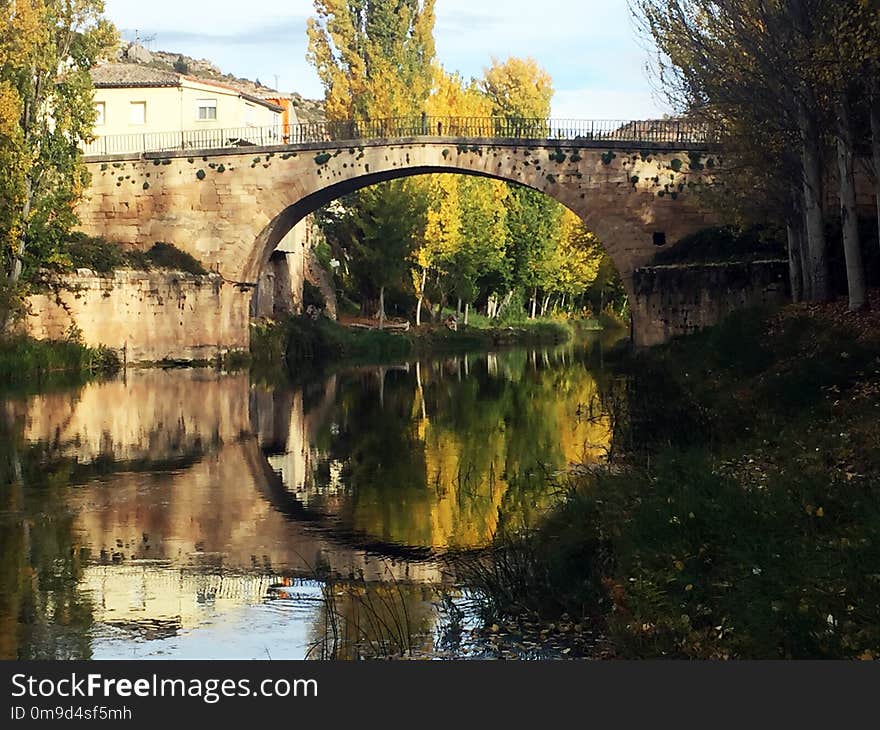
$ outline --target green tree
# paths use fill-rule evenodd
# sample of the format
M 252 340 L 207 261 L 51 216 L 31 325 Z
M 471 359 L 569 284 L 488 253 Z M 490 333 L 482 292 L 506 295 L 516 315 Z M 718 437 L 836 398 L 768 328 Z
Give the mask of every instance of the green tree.
M 510 255 L 512 266 L 512 283 L 514 289 L 524 293 L 530 300 L 530 317 L 535 318 L 538 312 L 538 291 L 552 283 L 553 273 L 552 261 L 561 239 L 561 227 L 564 207 L 534 189 L 511 187 L 508 199 L 507 217 L 510 240 Z
M 464 306 L 465 324 L 468 319 L 470 307 L 484 287 L 505 279 L 507 238 L 505 200 L 508 188 L 501 182 L 460 175 L 430 175 L 421 182 L 429 202 L 423 241 L 415 257 L 418 267 L 413 277 L 420 299 L 417 320 L 420 324 L 421 303 L 429 273 L 433 275 L 440 305 L 450 293 Z M 451 118 L 448 133 L 455 134 L 455 118 L 491 117 L 492 103 L 480 90 L 474 81 L 466 82 L 457 74 L 450 74 L 438 66 L 435 70 L 433 90 L 427 104 L 427 113 L 432 116 Z
M 725 144 L 736 153 L 727 160 L 751 177 L 762 182 L 758 187 L 769 191 L 776 217 L 787 222 L 794 293 L 802 288 L 807 299 L 823 300 L 831 296 L 823 215 L 826 147 L 829 140 L 836 142 L 840 172 L 838 178 L 851 309 L 858 309 L 865 303 L 864 280 L 856 222 L 852 167 L 853 149 L 862 141 L 856 139 L 851 115 L 858 97 L 868 96 L 877 56 L 877 3 L 860 0 L 778 0 L 768 3 L 755 0 L 634 0 L 633 7 L 658 46 L 663 84 L 679 108 L 712 120 L 723 132 Z M 740 154 L 748 147 L 761 154 Z M 768 165 L 769 159 L 781 164 Z
M 532 58 L 520 58 L 512 57 L 503 62 L 492 56 L 491 66 L 486 69 L 480 86 L 493 105 L 493 116 L 505 118 L 509 121 L 526 120 L 533 122 L 542 122 L 549 118 L 551 101 L 554 93 L 551 76 Z
M 509 231 L 507 225 L 507 210 L 504 203 L 508 195 L 507 186 L 503 183 L 471 177 L 460 177 L 462 246 L 449 265 L 456 295 L 464 304 L 464 324 L 468 324 L 469 309 L 479 295 L 481 281 L 490 282 L 490 285 L 508 281 L 510 268 L 507 253 L 509 242 Z
M 540 192 L 512 186 L 506 199 L 511 284 L 513 289 L 521 291 L 530 298 L 530 315 L 536 317 L 539 290 L 551 284 L 554 276 L 553 257 L 561 241 L 561 227 L 565 207 Z M 480 86 L 491 103 L 493 116 L 502 117 L 512 122 L 519 120 L 541 121 L 549 118 L 553 91 L 551 76 L 532 59 L 510 58 L 504 62 L 492 57 L 492 65 L 485 70 Z
M 434 0 L 315 0 L 316 17 L 310 19 L 308 25 L 309 46 L 308 59 L 315 67 L 325 89 L 326 112 L 330 121 L 372 120 L 419 115 L 423 109 L 432 86 L 432 65 L 435 54 L 433 35 L 434 21 Z
M 2 288 L 6 293 L 1 303 L 0 322 L 6 328 L 13 300 L 23 293 L 23 286 L 42 265 L 63 258 L 67 235 L 77 222 L 74 208 L 89 180 L 82 159 L 80 144 L 91 139 L 95 115 L 90 68 L 116 44 L 116 31 L 103 17 L 103 0 L 6 0 L 0 3 L 0 182 L 0 242 L 2 249 Z
M 434 0 L 315 0 L 316 17 L 309 19 L 309 60 L 315 67 L 324 86 L 327 114 L 331 122 L 350 121 L 367 122 L 400 117 L 418 117 L 424 109 L 433 81 L 434 41 Z M 360 274 L 358 283 L 363 291 L 378 287 L 378 315 L 381 328 L 385 324 L 385 290 L 393 284 L 401 284 L 420 231 L 424 202 L 420 188 L 407 180 L 379 184 L 346 198 L 345 228 L 349 231 L 348 241 L 355 244 L 347 253 L 356 260 L 353 269 Z

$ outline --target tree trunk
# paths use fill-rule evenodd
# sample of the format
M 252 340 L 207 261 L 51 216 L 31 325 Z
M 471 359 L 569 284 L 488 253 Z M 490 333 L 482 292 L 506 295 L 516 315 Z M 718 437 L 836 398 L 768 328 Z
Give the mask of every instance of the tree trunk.
M 385 288 L 383 285 L 380 289 L 379 310 L 379 329 L 380 331 L 384 330 L 385 322 Z
M 512 291 L 508 291 L 503 300 L 499 305 L 496 311 L 496 318 L 502 315 L 504 311 L 508 308 L 513 297 L 514 292 Z
M 421 316 L 424 300 L 424 294 L 427 276 L 427 268 L 422 270 L 419 295 L 418 300 L 416 314 L 416 326 L 421 327 Z
M 533 295 L 531 301 L 531 315 L 530 317 L 533 321 L 536 317 L 537 299 L 537 287 L 533 291 Z
M 469 303 L 465 303 L 464 308 L 464 326 L 467 327 L 469 323 L 469 311 L 470 305 Z
M 877 212 L 878 231 L 880 231 L 880 80 L 875 75 L 872 79 L 870 94 L 871 98 L 870 109 L 870 120 L 871 126 L 874 178 L 874 189 Z
M 462 301 L 461 297 L 458 297 L 457 302 L 456 317 L 460 317 L 462 313 Z
M 812 300 L 812 285 L 807 264 L 808 256 L 806 237 L 806 222 L 804 210 L 803 185 L 793 182 L 791 188 L 791 213 L 787 222 L 787 232 L 791 288 L 793 302 L 808 301 Z
M 854 175 L 854 155 L 848 96 L 843 93 L 838 103 L 838 129 L 837 140 L 840 187 L 841 219 L 844 251 L 846 264 L 850 311 L 862 310 L 866 304 L 865 275 L 860 244 Z
M 541 318 L 546 316 L 549 305 L 551 299 L 551 295 L 546 295 L 542 303 L 541 312 Z
M 488 298 L 487 309 L 487 318 L 490 320 L 494 320 L 497 313 L 498 302 L 495 294 L 493 294 Z
M 805 294 L 805 288 L 803 278 L 803 264 L 801 256 L 801 250 L 803 233 L 802 216 L 796 216 L 796 220 L 794 220 L 787 225 L 787 233 L 790 283 L 792 301 L 796 303 L 803 301 Z
M 823 184 L 822 152 L 819 131 L 816 123 L 806 106 L 802 102 L 800 112 L 800 127 L 803 139 L 802 158 L 804 177 L 804 208 L 808 257 L 805 262 L 810 282 L 810 300 L 815 301 L 828 301 L 830 294 L 822 196 Z
M 19 238 L 17 251 L 13 252 L 8 273 L 4 272 L 5 283 L 10 287 L 10 296 L 20 280 L 23 270 L 23 257 L 27 247 L 27 223 L 29 219 L 33 204 L 34 193 L 32 180 L 28 177 L 26 181 L 26 194 L 22 211 L 22 220 L 24 224 L 24 229 Z M 13 309 L 4 308 L 5 311 L 0 311 L 0 334 L 6 333 L 12 325 L 13 315 Z

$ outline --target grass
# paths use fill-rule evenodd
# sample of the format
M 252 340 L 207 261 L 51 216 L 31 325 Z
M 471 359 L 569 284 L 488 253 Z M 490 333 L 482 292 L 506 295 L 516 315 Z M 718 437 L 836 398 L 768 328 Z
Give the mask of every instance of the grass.
M 425 644 L 430 635 L 423 615 L 413 615 L 409 603 L 415 607 L 424 601 L 419 586 L 401 583 L 391 576 L 389 580 L 381 582 L 368 582 L 362 578 L 343 581 L 325 580 L 322 584 L 322 611 L 318 637 L 310 647 L 306 657 L 323 660 L 412 658 L 415 652 Z
M 42 388 L 57 385 L 72 385 L 82 383 L 92 377 L 111 374 L 117 371 L 121 365 L 118 356 L 111 350 L 104 348 L 90 348 L 72 339 L 63 341 L 39 341 L 24 337 L 0 338 L 0 387 L 13 389 Z
M 406 333 L 393 333 L 385 331 L 352 329 L 322 317 L 314 321 L 305 317 L 292 317 L 283 322 L 251 327 L 251 349 L 254 360 L 259 370 L 268 370 L 280 363 L 301 371 L 331 362 L 372 363 L 405 358 L 413 355 L 462 352 L 516 344 L 561 344 L 573 337 L 573 327 L 564 321 L 539 320 L 493 329 L 468 328 L 454 332 L 442 325 L 425 327 Z
M 756 311 L 737 313 L 717 328 L 635 356 L 628 363 L 628 427 L 623 428 L 624 456 L 615 471 L 602 471 L 567 485 L 567 496 L 534 532 L 502 537 L 489 559 L 466 564 L 465 573 L 478 592 L 487 618 L 537 616 L 548 622 L 571 615 L 603 630 L 616 656 L 703 658 L 878 658 L 880 654 L 880 433 L 875 425 L 880 402 L 880 340 L 876 314 L 863 321 L 841 314 L 838 308 L 800 306 L 778 312 Z
M 421 353 L 458 351 L 489 348 L 507 345 L 533 345 L 564 344 L 574 336 L 574 328 L 567 321 L 559 319 L 542 319 L 517 321 L 500 326 L 485 318 L 479 317 L 471 320 L 467 327 L 459 326 L 459 331 L 451 331 L 444 325 L 427 325 L 413 332 L 411 336 L 415 349 Z
M 412 353 L 412 343 L 407 337 L 390 333 L 348 329 L 323 317 L 314 321 L 305 317 L 291 317 L 283 322 L 251 325 L 250 357 L 252 374 L 261 381 L 275 383 L 294 381 L 301 382 L 310 378 L 319 370 L 336 363 L 354 364 L 382 362 L 405 358 Z

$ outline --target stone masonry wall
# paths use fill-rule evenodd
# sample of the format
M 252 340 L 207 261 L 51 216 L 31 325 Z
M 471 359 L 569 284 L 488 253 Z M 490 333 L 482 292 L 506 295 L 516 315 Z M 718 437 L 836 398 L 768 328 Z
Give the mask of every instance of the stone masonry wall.
M 146 272 L 121 270 L 107 276 L 99 276 L 85 268 L 67 278 L 70 291 L 47 295 L 36 295 L 29 298 L 30 312 L 24 323 L 25 332 L 36 339 L 60 339 L 65 337 L 72 326 L 80 330 L 84 343 L 93 346 L 103 345 L 115 349 L 128 364 L 169 360 L 183 361 L 204 360 L 234 351 L 247 350 L 249 346 L 249 305 L 252 291 L 226 282 L 218 275 L 199 276 L 169 271 Z
M 716 324 L 732 311 L 753 306 L 783 304 L 789 301 L 788 263 L 784 261 L 761 261 L 742 263 L 663 266 L 640 268 L 634 272 L 633 281 L 635 293 L 632 310 L 635 345 L 642 347 L 659 345 L 677 336 L 688 334 Z
M 297 223 L 321 207 L 353 191 L 382 181 L 427 173 L 462 173 L 505 180 L 540 190 L 577 213 L 602 242 L 627 285 L 633 268 L 649 263 L 656 252 L 657 237 L 672 245 L 684 236 L 718 222 L 717 215 L 706 209 L 692 192 L 692 186 L 712 180 L 719 157 L 713 152 L 678 149 L 671 145 L 652 150 L 591 142 L 533 143 L 521 140 L 471 140 L 469 146 L 454 138 L 415 138 L 406 140 L 362 141 L 356 146 L 329 143 L 283 148 L 237 148 L 217 152 L 183 151 L 90 159 L 87 164 L 92 177 L 88 193 L 78 210 L 82 231 L 145 250 L 158 241 L 172 243 L 231 281 L 256 284 L 272 253 Z

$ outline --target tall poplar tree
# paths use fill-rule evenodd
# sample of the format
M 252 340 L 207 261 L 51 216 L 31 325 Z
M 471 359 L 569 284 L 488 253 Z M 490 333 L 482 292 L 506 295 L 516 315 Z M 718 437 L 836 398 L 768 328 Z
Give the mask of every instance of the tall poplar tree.
M 853 161 L 855 151 L 865 140 L 856 139 L 855 111 L 866 96 L 870 105 L 878 57 L 877 0 L 631 0 L 634 10 L 658 46 L 664 85 L 679 108 L 714 122 L 723 134 L 725 146 L 736 154 L 726 156 L 725 170 L 731 163 L 745 172 L 738 181 L 758 180 L 756 195 L 769 190 L 776 217 L 788 230 L 793 292 L 812 300 L 823 301 L 831 296 L 825 221 L 825 208 L 829 142 L 836 145 L 839 171 L 837 181 L 851 310 L 861 308 L 867 300 L 856 216 Z
M 103 17 L 103 0 L 0 0 L 0 253 L 2 268 L 0 287 L 0 324 L 5 330 L 16 303 L 25 292 L 23 286 L 36 269 L 56 257 L 63 256 L 67 235 L 76 222 L 75 206 L 89 180 L 80 151 L 80 143 L 91 139 L 95 115 L 90 68 L 116 44 L 116 31 Z
M 315 0 L 316 15 L 308 23 L 309 48 L 308 59 L 315 67 L 324 87 L 327 115 L 331 122 L 355 120 L 365 122 L 401 117 L 416 119 L 424 110 L 433 83 L 434 42 L 434 0 Z M 348 198 L 346 203 L 350 229 L 356 231 L 359 251 L 370 265 L 359 267 L 367 281 L 361 283 L 379 291 L 378 314 L 381 328 L 385 318 L 384 304 L 386 288 L 400 283 L 421 226 L 421 216 L 400 217 L 402 211 L 417 211 L 423 208 L 419 188 L 404 179 L 381 184 Z

